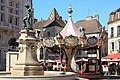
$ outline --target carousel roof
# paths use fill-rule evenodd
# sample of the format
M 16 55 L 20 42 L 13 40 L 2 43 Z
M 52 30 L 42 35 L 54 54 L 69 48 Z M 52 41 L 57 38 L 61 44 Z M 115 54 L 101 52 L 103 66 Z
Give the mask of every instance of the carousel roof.
M 78 28 L 77 28 L 72 20 L 71 16 L 72 14 L 72 7 L 70 5 L 69 10 L 69 19 L 66 25 L 60 33 L 64 39 L 66 36 L 71 36 L 69 35 L 80 37 L 80 32 L 78 30 Z

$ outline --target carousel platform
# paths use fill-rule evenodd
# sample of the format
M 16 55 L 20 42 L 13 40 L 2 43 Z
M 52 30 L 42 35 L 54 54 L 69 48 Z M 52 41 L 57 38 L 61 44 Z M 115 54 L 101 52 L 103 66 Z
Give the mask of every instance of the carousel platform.
M 99 80 L 103 79 L 107 80 L 112 79 L 120 79 L 120 75 L 103 75 L 92 73 L 88 73 L 80 74 L 78 73 L 74 76 L 76 76 L 76 79 L 80 80 L 82 78 L 85 80 L 93 80 L 94 79 L 98 80 L 101 79 Z

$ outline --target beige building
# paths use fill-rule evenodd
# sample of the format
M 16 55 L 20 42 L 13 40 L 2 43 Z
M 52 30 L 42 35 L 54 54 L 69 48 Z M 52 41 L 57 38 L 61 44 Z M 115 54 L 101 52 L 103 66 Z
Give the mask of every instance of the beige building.
M 86 17 L 86 19 L 78 21 L 75 23 L 76 27 L 78 27 L 78 29 L 84 28 L 85 29 L 85 33 L 87 37 L 91 37 L 94 36 L 98 38 L 98 40 L 101 34 L 102 28 L 104 29 L 105 33 L 104 33 L 106 37 L 108 36 L 107 32 L 106 32 L 104 27 L 103 27 L 99 21 L 99 15 L 97 14 L 94 16 L 90 16 Z M 107 43 L 107 38 L 105 38 L 105 43 L 102 48 L 101 51 L 102 49 L 102 55 L 100 56 L 106 56 L 108 52 L 107 53 L 108 41 Z
M 0 0 L 0 70 L 5 70 L 6 57 L 6 53 L 8 50 L 12 50 L 12 51 L 16 50 L 16 46 L 17 46 L 19 45 L 15 42 L 16 40 L 16 38 L 17 40 L 19 36 L 19 32 L 23 27 L 23 20 L 22 20 L 25 15 L 26 15 L 26 11 L 24 6 L 26 3 L 30 5 L 31 5 L 31 0 Z
M 108 54 L 116 53 L 120 52 L 120 8 L 110 13 L 109 17 L 108 26 Z

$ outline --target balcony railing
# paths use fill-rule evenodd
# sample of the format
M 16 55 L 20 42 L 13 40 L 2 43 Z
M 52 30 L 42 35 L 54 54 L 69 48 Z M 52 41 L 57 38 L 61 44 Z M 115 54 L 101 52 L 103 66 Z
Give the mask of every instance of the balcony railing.
M 12 24 L 5 22 L 0 22 L 0 27 L 6 29 L 12 29 L 18 31 L 20 30 L 20 27 L 18 26 L 16 26 Z

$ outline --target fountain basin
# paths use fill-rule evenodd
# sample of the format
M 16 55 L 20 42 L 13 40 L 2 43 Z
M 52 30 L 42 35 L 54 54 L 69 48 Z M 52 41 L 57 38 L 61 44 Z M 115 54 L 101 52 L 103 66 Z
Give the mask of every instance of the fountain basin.
M 67 72 L 63 73 L 65 72 L 55 71 L 44 71 L 44 75 L 36 76 L 13 76 L 12 77 L 11 72 L 0 72 L 0 80 L 75 80 L 75 73 L 71 72 Z

